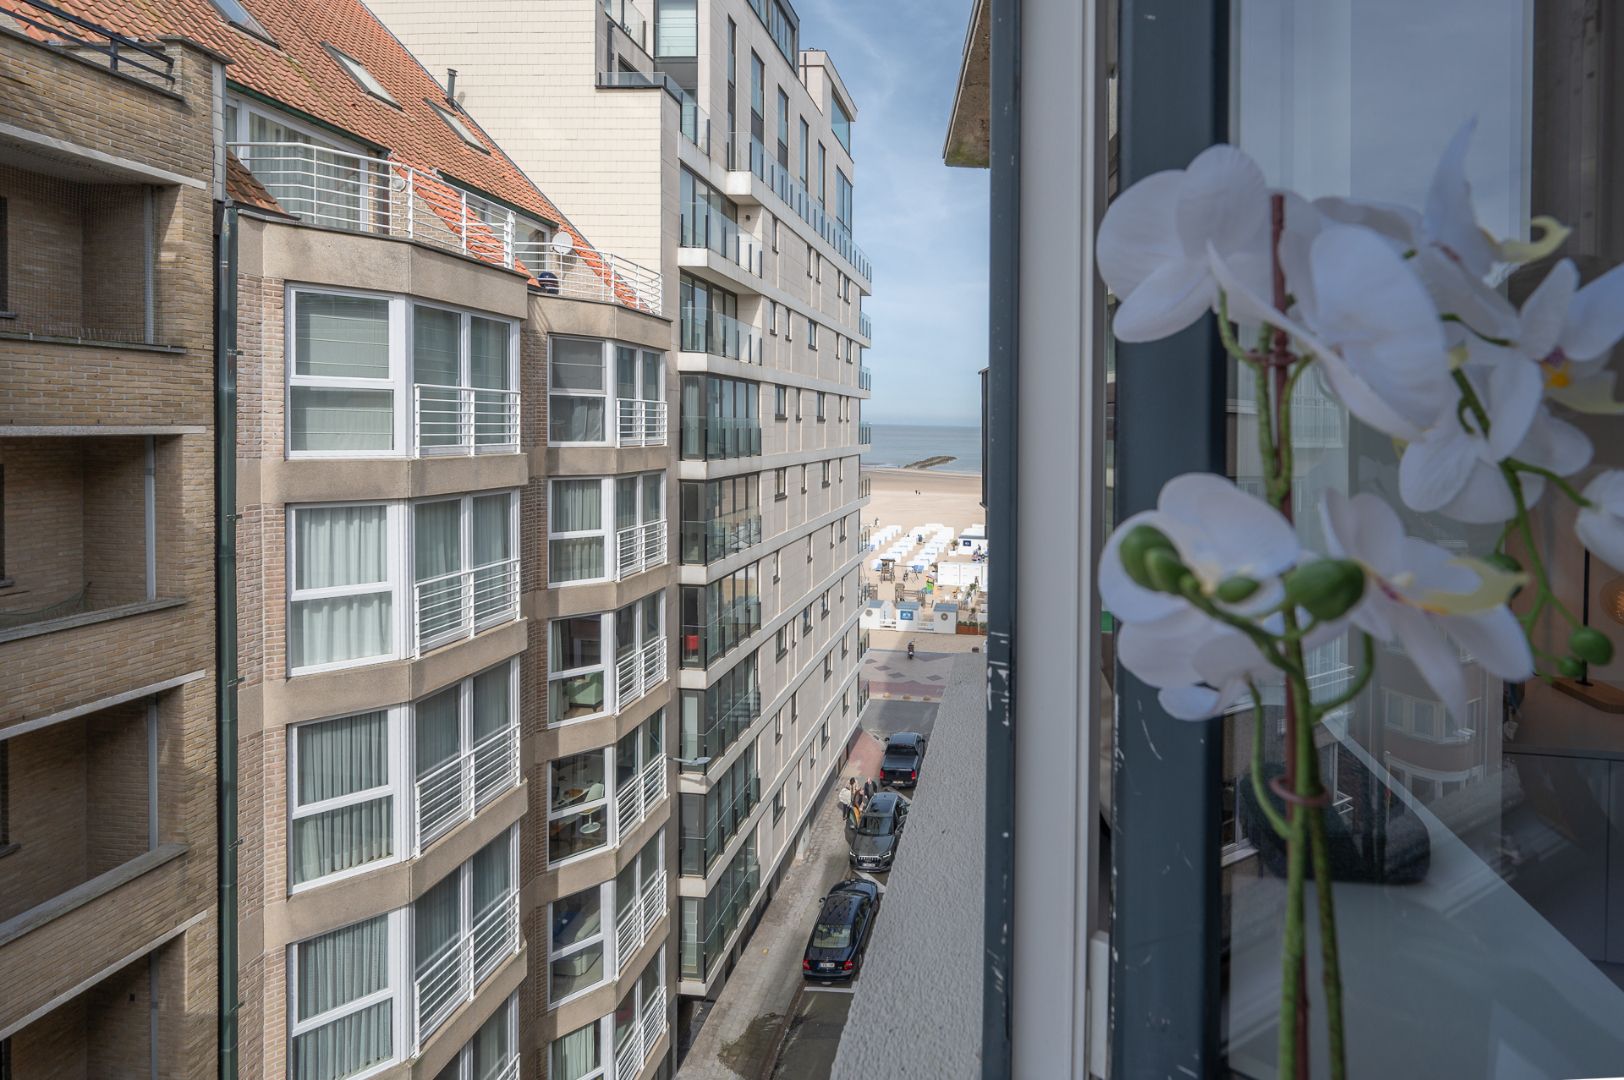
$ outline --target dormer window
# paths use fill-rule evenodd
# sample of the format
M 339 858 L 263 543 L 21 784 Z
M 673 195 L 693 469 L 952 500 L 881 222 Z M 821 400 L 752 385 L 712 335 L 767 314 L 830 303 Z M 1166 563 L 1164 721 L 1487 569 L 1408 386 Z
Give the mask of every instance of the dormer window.
M 368 93 L 393 106 L 400 108 L 399 104 L 369 70 L 357 60 L 351 57 L 329 44 L 324 43 L 324 47 L 334 59 L 358 85 Z
M 230 24 L 274 45 L 273 40 L 269 34 L 239 0 L 212 0 L 213 5 L 224 19 Z
M 443 121 L 450 128 L 469 146 L 483 153 L 489 153 L 488 149 L 472 130 L 460 117 L 432 102 L 427 102 Z

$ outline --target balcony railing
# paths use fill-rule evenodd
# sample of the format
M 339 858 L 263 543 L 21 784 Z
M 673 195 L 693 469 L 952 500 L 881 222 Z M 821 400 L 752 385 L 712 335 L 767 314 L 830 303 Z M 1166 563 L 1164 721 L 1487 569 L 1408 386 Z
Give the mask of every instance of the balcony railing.
M 604 9 L 611 19 L 645 52 L 650 51 L 647 36 L 648 21 L 643 12 L 630 0 L 603 0 Z
M 470 637 L 488 627 L 517 618 L 519 593 L 519 560 L 515 558 L 419 581 L 415 585 L 415 640 L 417 652 L 423 652 L 454 640 Z
M 711 144 L 711 122 L 709 116 L 698 104 L 696 99 L 684 93 L 679 103 L 680 109 L 680 132 L 705 155 L 709 156 Z
M 653 809 L 667 795 L 666 768 L 667 759 L 662 755 L 652 761 L 630 782 L 616 791 L 615 800 L 617 836 L 623 839 L 645 819 Z
M 106 65 L 109 70 L 160 86 L 174 86 L 174 58 L 158 44 L 142 42 L 40 0 L 15 0 L 3 14 L 27 26 L 25 32 L 80 58 Z
M 666 912 L 667 873 L 662 869 L 644 884 L 643 889 L 617 921 L 616 932 L 616 952 L 617 968 L 623 971 L 639 949 L 649 938 L 651 932 Z
M 666 679 L 668 674 L 667 640 L 661 637 L 648 643 L 638 650 L 628 653 L 618 658 L 616 669 L 617 708 L 622 709 L 644 696 Z
M 518 391 L 420 384 L 414 384 L 414 443 L 420 455 L 510 453 L 517 451 L 520 401 Z
M 758 509 L 751 507 L 715 516 L 703 521 L 684 521 L 681 526 L 681 557 L 683 562 L 691 565 L 706 564 L 747 549 L 761 542 L 763 538 L 762 518 Z
M 489 735 L 469 749 L 419 777 L 415 783 L 418 851 L 422 851 L 460 822 L 468 820 L 482 807 L 518 783 L 518 731 L 517 726 L 504 728 Z
M 759 630 L 761 625 L 761 606 L 759 597 L 744 597 L 725 604 L 729 611 L 703 624 L 685 624 L 683 630 L 681 663 L 687 667 L 705 667 L 730 651 Z
M 660 315 L 663 291 L 659 273 L 583 246 L 560 255 L 548 242 L 516 243 L 521 217 L 506 206 L 453 186 L 436 176 L 393 160 L 304 143 L 270 142 L 236 142 L 229 147 L 287 212 L 310 224 L 334 229 L 392 236 L 425 243 L 529 274 L 544 292 L 575 298 L 611 302 Z
M 786 205 L 809 225 L 866 280 L 872 280 L 871 262 L 852 239 L 850 231 L 833 216 L 828 214 L 820 203 L 813 199 L 799 180 L 770 153 L 759 139 L 746 131 L 736 134 L 734 145 L 739 148 L 748 145 L 750 149 L 749 170 L 765 183 Z M 743 163 L 734 161 L 734 168 Z
M 517 952 L 519 943 L 518 893 L 512 891 L 496 902 L 474 922 L 470 932 L 462 934 L 437 957 L 418 972 L 416 978 L 416 1027 L 419 1042 L 424 1040 L 445 1021 L 458 1006 L 471 998 L 474 992 L 505 958 Z
M 680 217 L 679 246 L 692 249 L 706 249 L 717 253 L 753 275 L 760 276 L 764 273 L 764 257 L 760 242 L 750 233 L 741 229 L 737 223 L 718 213 L 707 213 L 702 221 L 696 221 L 686 208 Z
M 859 314 L 859 332 L 862 337 L 872 340 L 873 335 L 871 317 L 865 312 Z
M 858 492 L 859 498 L 866 499 L 870 497 L 872 483 L 870 477 L 865 476 L 859 478 L 858 487 Z M 863 547 L 866 551 L 868 548 L 869 530 L 865 529 L 862 536 Z
M 861 390 L 872 390 L 872 372 L 865 366 L 859 367 L 858 378 L 858 385 Z
M 680 962 L 683 977 L 708 979 L 713 962 L 723 955 L 722 949 L 748 910 L 760 885 L 760 866 L 751 847 L 747 847 L 739 856 L 746 860 L 743 870 L 727 894 L 706 905 L 711 922 L 702 942 L 684 938 L 681 944 Z
M 687 352 L 701 352 L 760 366 L 764 361 L 764 338 L 756 328 L 731 316 L 693 305 L 684 305 L 681 314 L 681 349 Z
M 614 1080 L 635 1080 L 649 1060 L 655 1047 L 667 1030 L 666 989 L 660 985 L 645 1003 L 636 1023 L 617 1046 L 615 1053 Z
M 752 689 L 739 694 L 706 728 L 690 739 L 685 732 L 682 749 L 683 758 L 693 763 L 680 766 L 686 772 L 703 771 L 704 766 L 697 764 L 700 759 L 720 757 L 760 716 L 760 691 Z
M 759 801 L 760 785 L 759 777 L 751 776 L 726 807 L 722 809 L 718 818 L 703 835 L 686 835 L 679 838 L 680 873 L 685 876 L 704 876 L 736 834 L 739 828 Z
M 616 442 L 619 447 L 665 446 L 668 438 L 668 410 L 665 401 L 619 398 L 616 405 L 617 413 Z
M 761 455 L 761 427 L 758 419 L 697 416 L 684 416 L 682 420 L 682 457 L 692 459 L 716 460 Z
M 872 435 L 872 429 L 871 425 L 864 423 L 859 423 L 858 428 L 858 444 L 867 446 L 872 445 L 873 440 Z
M 617 534 L 617 580 L 667 563 L 667 522 L 663 519 L 622 529 Z

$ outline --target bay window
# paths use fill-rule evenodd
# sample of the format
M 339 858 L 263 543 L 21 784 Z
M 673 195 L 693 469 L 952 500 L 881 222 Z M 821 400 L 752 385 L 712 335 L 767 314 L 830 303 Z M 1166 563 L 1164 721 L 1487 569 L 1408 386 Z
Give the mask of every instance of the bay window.
M 611 838 L 608 826 L 609 789 L 608 749 L 592 751 L 550 761 L 548 769 L 548 857 L 551 865 L 606 846 Z
M 665 713 L 663 708 L 619 740 L 615 748 L 615 776 L 614 795 L 617 838 L 623 838 L 646 818 L 649 812 L 666 794 L 666 758 L 663 751 Z
M 664 445 L 666 441 L 666 414 L 664 387 L 665 353 L 613 341 L 555 336 L 549 340 L 549 440 L 554 443 L 606 444 L 626 446 Z
M 512 660 L 481 672 L 416 703 L 413 708 L 415 763 L 414 796 L 418 850 L 423 849 L 518 782 L 518 661 Z
M 760 473 L 706 481 L 683 481 L 681 485 L 681 560 L 689 564 L 706 564 L 737 553 L 761 542 L 763 537 L 759 500 Z
M 647 473 L 634 476 L 553 480 L 549 490 L 549 579 L 554 585 L 620 579 L 666 562 L 664 473 Z
M 413 536 L 416 634 L 418 649 L 428 649 L 516 617 L 518 595 L 517 500 L 513 492 L 487 495 L 473 495 L 415 503 L 413 507 Z
M 437 1076 L 434 1080 L 504 1080 L 517 1075 L 520 1055 L 518 1037 L 518 996 L 516 992 L 502 1004 Z
M 332 1078 L 351 1077 L 401 1056 L 400 1037 L 404 1016 L 402 945 L 405 911 L 396 911 L 359 922 L 299 943 L 289 950 L 288 982 L 291 1014 L 290 1076 Z
M 666 913 L 666 875 L 664 869 L 664 830 L 645 843 L 636 857 L 615 876 L 614 884 L 617 966 L 623 969 L 647 940 L 650 930 Z
M 399 720 L 389 709 L 298 725 L 290 731 L 290 881 L 295 886 L 392 859 L 396 855 L 403 801 L 399 796 L 400 738 L 393 728 Z
M 614 615 L 614 633 L 616 652 L 615 709 L 623 709 L 647 694 L 667 677 L 667 650 L 664 620 L 664 592 L 655 592 L 619 609 Z
M 601 984 L 609 977 L 612 967 L 605 937 L 607 929 L 607 914 L 611 909 L 611 884 L 606 882 L 552 902 L 549 906 L 550 941 L 549 946 L 548 1005 L 554 1007 Z
M 552 621 L 549 628 L 549 722 L 556 724 L 603 714 L 607 710 L 604 643 L 606 635 L 605 615 L 595 614 Z
M 416 1036 L 421 1043 L 462 1004 L 471 999 L 479 987 L 519 946 L 517 895 L 517 860 L 518 828 L 512 826 L 415 901 L 412 906 Z
M 516 451 L 518 441 L 517 322 L 410 301 L 403 297 L 299 288 L 289 290 L 287 445 L 289 456 L 391 456 L 402 453 L 435 454 Z

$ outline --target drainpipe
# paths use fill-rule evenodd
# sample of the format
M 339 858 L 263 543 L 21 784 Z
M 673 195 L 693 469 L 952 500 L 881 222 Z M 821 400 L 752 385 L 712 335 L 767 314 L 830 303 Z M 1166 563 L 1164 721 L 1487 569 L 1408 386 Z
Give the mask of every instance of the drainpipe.
M 216 233 L 215 393 L 216 621 L 217 754 L 218 954 L 218 1080 L 236 1080 L 238 1072 L 238 895 L 237 891 L 238 805 L 237 707 L 238 703 L 236 527 L 237 265 L 238 211 L 228 200 L 219 206 Z

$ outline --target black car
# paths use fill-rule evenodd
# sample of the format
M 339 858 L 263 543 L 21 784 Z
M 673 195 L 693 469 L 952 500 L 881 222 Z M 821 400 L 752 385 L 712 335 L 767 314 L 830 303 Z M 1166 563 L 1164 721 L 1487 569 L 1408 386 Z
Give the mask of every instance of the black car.
M 870 935 L 879 901 L 880 889 L 875 883 L 859 879 L 841 882 L 823 898 L 818 916 L 803 957 L 803 977 L 814 980 L 836 980 L 854 977 L 860 964 L 862 951 Z
M 898 793 L 886 791 L 875 794 L 863 808 L 860 823 L 853 829 L 848 830 L 850 844 L 849 857 L 851 865 L 858 870 L 882 872 L 890 869 L 908 815 L 909 801 Z
M 899 788 L 908 788 L 916 785 L 920 769 L 927 745 L 927 737 L 919 733 L 903 732 L 889 736 L 882 761 L 880 775 L 882 783 Z

